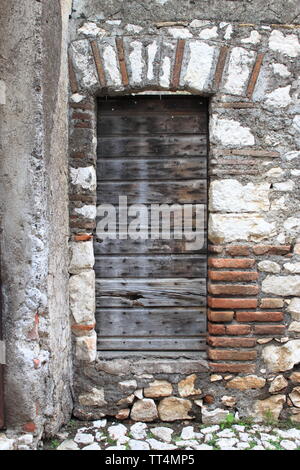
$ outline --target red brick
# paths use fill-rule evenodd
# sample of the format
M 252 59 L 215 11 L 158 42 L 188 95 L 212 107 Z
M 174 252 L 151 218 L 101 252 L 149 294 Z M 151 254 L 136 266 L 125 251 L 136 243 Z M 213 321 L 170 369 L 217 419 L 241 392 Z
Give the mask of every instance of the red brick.
M 232 311 L 216 311 L 208 310 L 208 319 L 213 322 L 228 322 L 232 321 L 234 316 L 234 312 Z
M 209 266 L 217 268 L 248 268 L 253 267 L 255 263 L 255 259 L 245 258 L 238 259 L 238 258 L 234 259 L 230 258 L 219 258 L 209 257 L 208 262 Z
M 257 299 L 238 299 L 222 298 L 218 298 L 208 297 L 208 303 L 209 307 L 213 308 L 226 309 L 236 309 L 257 308 L 257 303 L 258 303 Z
M 77 324 L 73 324 L 72 326 L 72 330 L 83 331 L 89 331 L 95 328 L 95 323 L 87 325 Z
M 247 338 L 241 337 L 243 338 L 237 337 L 233 338 L 225 337 L 214 337 L 210 336 L 209 338 L 208 336 L 208 344 L 213 347 L 219 347 L 240 348 L 248 348 L 255 347 L 256 345 L 256 339 L 247 337 Z
M 218 107 L 225 108 L 240 109 L 251 108 L 255 107 L 255 104 L 251 102 L 229 102 L 225 103 L 216 103 L 217 108 Z M 230 149 L 229 152 L 231 152 Z
M 76 228 L 90 230 L 94 229 L 96 224 L 95 221 L 84 221 L 76 218 L 76 220 L 72 220 L 72 217 L 70 217 L 70 227 L 72 228 Z
M 116 44 L 118 55 L 120 70 L 122 78 L 122 82 L 125 87 L 128 86 L 129 82 L 128 75 L 125 58 L 125 54 L 124 47 L 123 38 L 119 37 L 117 38 L 116 39 Z M 105 77 L 104 71 L 103 69 L 103 73 Z
M 209 359 L 214 360 L 230 360 L 245 361 L 252 360 L 256 359 L 257 355 L 257 352 L 252 350 L 251 351 L 247 350 L 246 351 L 238 350 L 225 350 L 213 349 L 209 349 L 208 351 L 208 355 Z
M 214 403 L 215 400 L 213 395 L 208 394 L 203 397 L 203 402 L 206 404 L 210 404 Z
M 74 235 L 73 239 L 75 240 L 73 241 L 87 241 L 92 239 L 93 237 L 93 235 L 91 234 L 76 234 L 78 235 Z
M 71 158 L 73 158 L 78 159 L 76 158 L 82 159 L 86 157 L 86 154 L 83 152 L 75 152 L 71 154 L 70 157 Z
M 236 315 L 236 320 L 240 322 L 276 322 L 283 321 L 283 313 L 281 312 L 237 312 Z
M 225 333 L 225 326 L 223 325 L 208 323 L 208 332 L 213 335 L 224 335 Z
M 107 85 L 106 77 L 104 71 L 102 60 L 97 42 L 98 41 L 92 40 L 90 43 L 96 69 L 97 70 L 98 80 L 101 88 L 105 88 Z
M 248 281 L 257 280 L 258 278 L 258 273 L 253 271 L 220 271 L 215 271 L 209 270 L 208 272 L 208 276 L 211 280 L 220 281 L 233 281 L 231 282 L 240 281 Z
M 93 111 L 94 109 L 94 105 L 92 103 L 81 101 L 83 102 L 76 103 L 72 102 L 70 103 L 70 107 L 74 109 L 89 110 Z
M 212 253 L 217 253 L 219 254 L 223 252 L 223 249 L 224 247 L 220 245 L 208 245 L 208 251 Z
M 291 250 L 291 245 L 258 245 L 254 247 L 253 248 L 253 252 L 257 255 L 262 255 L 267 253 L 271 254 L 280 255 L 284 255 L 290 252 Z
M 270 250 L 269 251 L 270 254 L 280 255 L 284 255 L 290 252 L 291 252 L 292 248 L 291 245 L 286 245 L 284 246 L 280 245 L 278 246 L 271 246 Z
M 255 371 L 255 365 L 253 364 L 246 364 L 218 363 L 209 363 L 209 366 L 212 371 L 223 373 L 227 372 L 232 373 L 254 373 Z
M 249 325 L 228 325 L 227 327 L 226 325 L 225 331 L 227 335 L 237 336 L 242 335 L 247 335 L 251 333 L 251 326 Z
M 211 160 L 211 165 L 214 165 L 219 166 L 217 165 L 237 166 L 237 164 L 240 168 L 242 165 L 245 166 L 253 165 L 253 166 L 257 167 L 257 161 L 256 159 L 238 158 L 219 158 L 215 160 Z M 232 171 L 232 168 L 228 167 L 224 168 L 224 172 L 228 171 Z M 243 256 L 243 254 L 241 251 L 240 255 Z M 237 170 L 240 171 L 244 171 L 242 170 Z M 240 245 L 235 245 L 238 246 Z
M 72 119 L 82 120 L 86 120 L 90 121 L 92 117 L 90 114 L 82 112 L 76 112 L 74 111 L 72 115 Z
M 209 175 L 219 175 L 223 177 L 230 175 L 244 175 L 245 173 L 245 169 L 240 169 L 232 168 L 228 166 L 229 167 L 223 168 L 213 168 L 209 171 Z M 247 168 L 247 175 L 258 175 L 260 170 L 256 169 L 251 169 Z
M 33 422 L 28 422 L 23 425 L 23 429 L 25 432 L 32 433 L 36 430 L 36 424 Z
M 223 45 L 220 50 L 220 52 L 217 63 L 216 68 L 214 79 L 214 87 L 217 91 L 219 89 L 223 74 L 224 68 L 226 63 L 226 59 L 228 54 L 229 49 L 228 46 Z
M 69 200 L 73 202 L 74 202 L 78 201 L 86 203 L 95 204 L 96 202 L 96 196 L 92 195 L 82 194 L 69 194 Z
M 258 55 L 257 53 L 256 61 L 252 70 L 252 73 L 248 83 L 247 90 L 246 94 L 249 99 L 251 99 L 254 91 L 255 87 L 260 71 L 261 67 L 265 54 L 263 53 L 259 53 Z
M 40 360 L 38 359 L 33 359 L 34 367 L 36 369 L 38 369 L 40 366 Z
M 277 152 L 275 151 L 271 151 L 252 149 L 223 149 L 219 151 L 221 151 L 223 155 L 232 155 L 241 156 L 241 155 L 245 156 L 266 157 L 278 157 L 281 155 Z
M 260 303 L 260 307 L 266 309 L 282 308 L 284 306 L 284 302 L 283 299 L 279 298 L 263 298 Z
M 259 291 L 258 286 L 254 285 L 238 285 L 218 284 L 209 284 L 208 289 L 209 292 L 214 295 L 224 295 L 222 294 L 229 295 L 257 295 Z
M 93 127 L 91 122 L 77 122 L 74 126 L 74 128 L 91 129 Z
M 250 248 L 246 245 L 233 245 L 226 248 L 226 253 L 232 256 L 249 256 L 250 252 Z
M 175 55 L 175 59 L 172 77 L 171 82 L 171 88 L 173 89 L 177 89 L 179 85 L 180 79 L 181 69 L 184 52 L 185 44 L 185 40 L 183 39 L 178 39 L 177 42 L 177 46 Z
M 254 334 L 261 335 L 280 335 L 284 333 L 285 331 L 285 326 L 283 325 L 255 325 L 254 328 Z

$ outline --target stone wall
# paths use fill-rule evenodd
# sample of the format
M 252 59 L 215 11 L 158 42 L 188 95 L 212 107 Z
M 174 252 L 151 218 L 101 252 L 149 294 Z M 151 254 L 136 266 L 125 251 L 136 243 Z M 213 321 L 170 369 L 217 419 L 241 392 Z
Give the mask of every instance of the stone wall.
M 208 11 L 199 6 L 180 7 L 176 2 L 153 1 L 143 16 L 137 14 L 146 2 L 137 2 L 137 11 L 127 11 L 127 2 L 118 10 L 119 2 L 104 3 L 101 10 L 96 8 L 96 2 L 74 2 L 71 22 L 70 67 L 71 92 L 70 103 L 70 215 L 72 236 L 71 243 L 71 309 L 75 347 L 75 417 L 92 419 L 108 415 L 145 421 L 201 418 L 206 424 L 221 419 L 230 411 L 243 416 L 253 415 L 259 422 L 270 409 L 274 417 L 289 418 L 299 422 L 300 363 L 299 314 L 300 281 L 299 196 L 298 178 L 300 169 L 299 84 L 300 29 L 297 23 L 297 6 L 292 1 L 287 5 L 277 1 L 272 13 L 263 2 L 225 2 L 218 2 L 219 13 L 214 2 L 210 2 Z M 210 170 L 209 271 L 207 360 L 182 354 L 179 358 L 131 357 L 124 353 L 123 357 L 108 358 L 97 354 L 94 312 L 94 286 L 92 234 L 95 226 L 96 182 L 95 171 L 96 153 L 95 104 L 97 95 L 125 94 L 159 90 L 210 96 Z
M 130 24 L 146 25 L 164 22 L 180 21 L 183 25 L 187 25 L 194 19 L 206 20 L 251 23 L 279 24 L 289 23 L 299 24 L 300 8 L 298 0 L 188 0 L 183 1 L 175 0 L 113 0 L 100 2 L 97 0 L 74 0 L 72 18 L 81 21 L 84 19 L 89 19 L 93 21 L 118 20 L 122 18 L 125 23 Z
M 44 433 L 53 434 L 70 416 L 72 407 L 71 392 L 72 375 L 68 296 L 68 207 L 67 142 L 68 126 L 67 111 L 68 73 L 66 63 L 68 24 L 71 2 L 47 1 L 25 0 L 21 2 L 1 0 L 0 52 L 1 99 L 0 103 L 1 179 L 0 199 L 1 221 L 1 248 L 2 280 L 4 300 L 4 327 L 7 350 L 7 360 L 5 384 L 7 426 L 11 429 L 33 433 L 38 438 Z

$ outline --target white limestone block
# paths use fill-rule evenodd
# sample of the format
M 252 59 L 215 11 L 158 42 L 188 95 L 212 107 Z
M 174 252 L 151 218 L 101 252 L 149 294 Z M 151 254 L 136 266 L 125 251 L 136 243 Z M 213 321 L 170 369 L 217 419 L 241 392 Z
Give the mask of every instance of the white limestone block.
M 244 92 L 249 80 L 250 75 L 252 71 L 252 67 L 254 63 L 255 57 L 255 52 L 239 47 L 235 47 L 231 51 L 227 73 L 227 76 L 224 88 L 225 92 L 236 95 L 242 95 Z
M 209 238 L 212 242 L 219 243 L 226 243 L 239 240 L 258 241 L 268 238 L 276 234 L 275 225 L 276 224 L 267 222 L 260 214 L 250 213 L 252 214 L 211 214 L 209 218 Z
M 277 30 L 273 30 L 270 36 L 269 41 L 269 45 L 270 49 L 276 51 L 293 58 L 297 57 L 300 53 L 300 46 L 298 38 L 295 34 L 289 34 L 285 36 L 282 32 Z
M 95 302 L 95 273 L 92 269 L 88 271 L 84 271 L 79 274 L 72 275 L 69 283 L 70 297 L 70 309 L 76 323 L 94 322 Z
M 287 86 L 278 88 L 270 93 L 267 93 L 265 99 L 265 104 L 270 107 L 281 108 L 286 107 L 291 104 L 292 100 L 292 98 L 290 95 L 291 84 Z
M 69 272 L 73 274 L 77 274 L 83 270 L 92 269 L 94 265 L 94 258 L 93 241 L 85 241 L 83 242 L 72 242 L 70 245 L 70 255 L 71 253 L 70 259 Z
M 182 85 L 186 85 L 193 90 L 202 91 L 209 88 L 211 84 L 212 76 L 212 71 L 217 48 L 201 41 L 190 41 L 187 45 L 189 52 L 189 60 L 186 69 L 183 74 L 183 79 L 181 83 Z
M 240 122 L 232 119 L 222 119 L 215 115 L 213 115 L 211 121 L 211 138 L 213 142 L 219 143 L 225 146 L 252 146 L 255 144 L 255 140 L 254 136 L 251 131 L 249 127 L 243 127 Z
M 121 74 L 119 69 L 119 65 L 115 48 L 109 44 L 104 46 L 102 55 L 103 57 L 103 64 L 105 72 L 106 77 L 110 84 L 114 85 L 118 87 L 122 85 L 122 79 Z
M 90 88 L 98 85 L 98 78 L 91 51 L 89 41 L 85 39 L 81 40 L 75 41 L 71 44 L 71 53 L 75 70 L 78 72 L 82 85 L 87 88 Z
M 85 190 L 95 191 L 96 189 L 96 172 L 94 167 L 92 166 L 88 166 L 90 167 L 70 168 L 70 170 L 71 184 Z
M 249 183 L 243 186 L 239 181 L 232 179 L 227 179 L 223 180 L 217 180 L 212 182 L 210 186 L 210 201 L 209 206 L 211 211 L 235 213 L 242 212 L 253 212 L 268 211 L 270 206 L 269 199 L 270 183 L 264 183 L 259 184 Z
M 282 296 L 300 296 L 300 276 L 298 275 L 277 276 L 273 275 L 269 275 L 266 279 L 263 280 L 262 285 L 262 291 L 266 293 Z

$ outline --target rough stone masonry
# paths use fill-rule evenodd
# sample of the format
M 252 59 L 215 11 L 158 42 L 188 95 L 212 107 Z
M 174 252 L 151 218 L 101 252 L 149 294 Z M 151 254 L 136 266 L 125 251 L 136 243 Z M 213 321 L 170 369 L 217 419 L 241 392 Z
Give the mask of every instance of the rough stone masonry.
M 300 29 L 297 22 L 281 25 L 276 20 L 268 21 L 257 12 L 256 23 L 248 15 L 230 18 L 232 2 L 223 2 L 227 15 L 220 21 L 213 8 L 210 15 L 197 14 L 194 6 L 175 18 L 168 9 L 176 10 L 177 2 L 165 1 L 164 14 L 159 16 L 161 2 L 148 2 L 157 8 L 140 16 L 125 8 L 113 14 L 113 9 L 99 9 L 96 2 L 73 2 L 69 56 L 71 86 L 70 107 L 70 219 L 71 226 L 70 301 L 75 348 L 75 416 L 84 419 L 97 419 L 107 415 L 147 422 L 198 419 L 205 423 L 215 423 L 232 411 L 261 421 L 269 410 L 276 419 L 280 417 L 300 421 L 299 394 L 300 331 L 299 206 L 299 83 Z M 210 97 L 210 120 L 209 264 L 207 357 L 188 358 L 179 352 L 177 359 L 122 356 L 108 359 L 97 353 L 94 311 L 95 307 L 94 262 L 92 237 L 96 214 L 96 161 L 95 96 L 128 94 L 148 91 L 198 94 Z M 245 2 L 234 2 L 239 9 Z
M 1 165 L 1 230 L 4 327 L 7 346 L 6 387 L 7 422 L 10 427 L 39 437 L 44 433 L 52 435 L 71 414 L 84 419 L 97 419 L 106 415 L 148 422 L 198 419 L 207 424 L 219 421 L 230 412 L 260 420 L 270 411 L 274 418 L 300 421 L 300 222 L 299 199 L 300 149 L 299 61 L 300 53 L 300 7 L 298 1 L 226 0 L 199 1 L 151 0 L 145 2 L 80 0 L 70 2 L 26 0 L 17 5 L 3 0 L 0 59 Z M 120 357 L 104 358 L 96 352 L 93 233 L 96 213 L 96 96 L 121 95 L 149 91 L 199 94 L 210 98 L 209 213 L 209 239 L 208 348 L 206 357 L 150 358 Z M 69 164 L 69 198 L 67 175 L 67 89 L 70 93 Z M 69 49 L 69 78 L 67 74 L 67 45 Z M 71 361 L 71 330 L 73 334 L 73 357 Z M 69 201 L 70 221 L 66 214 Z

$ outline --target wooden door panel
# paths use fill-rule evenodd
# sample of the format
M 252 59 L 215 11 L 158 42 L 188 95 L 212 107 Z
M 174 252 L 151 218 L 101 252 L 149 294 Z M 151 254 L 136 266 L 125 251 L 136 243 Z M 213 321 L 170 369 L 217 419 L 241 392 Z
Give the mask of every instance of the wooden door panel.
M 132 255 L 122 256 L 117 255 L 103 256 L 96 257 L 95 270 L 97 278 L 113 278 L 118 277 L 123 278 L 154 278 L 159 277 L 164 278 L 177 277 L 181 278 L 206 277 L 206 255 L 192 255 L 188 256 L 182 255 L 144 255 L 140 257 L 133 253 Z
M 205 320 L 205 308 L 173 308 L 167 307 L 165 308 L 142 308 L 138 309 L 134 308 L 105 308 L 97 309 L 96 317 L 98 334 L 104 337 L 109 337 L 112 333 L 112 328 L 114 336 L 129 336 L 133 337 L 140 336 L 144 337 L 175 336 L 195 336 L 202 333 Z M 184 322 L 182 320 L 184 315 Z
M 206 180 L 207 174 L 207 161 L 205 157 L 198 157 L 189 158 L 146 158 L 142 159 L 132 158 L 113 159 L 103 158 L 99 160 L 97 167 L 97 179 L 100 188 L 102 181 L 143 180 L 152 179 L 156 181 L 161 180 L 188 180 L 195 179 Z
M 94 247 L 95 255 L 124 254 L 132 253 L 141 254 L 163 254 L 188 253 L 190 252 L 195 253 L 195 251 L 187 240 L 165 239 L 159 239 L 155 240 L 147 239 L 134 240 L 130 239 L 124 240 L 107 238 L 103 240 L 100 240 L 95 236 Z M 204 243 L 202 247 L 197 250 L 196 253 L 207 253 L 207 232 L 203 231 L 203 237 Z
M 97 191 L 98 202 L 104 204 L 108 203 L 117 205 L 119 201 L 119 195 L 127 196 L 128 200 L 128 204 L 172 204 L 176 203 L 183 204 L 205 204 L 207 199 L 207 181 L 194 179 L 185 181 L 171 181 L 165 184 L 165 182 L 147 181 L 149 180 L 130 182 L 121 182 L 101 181 L 98 186 Z
M 103 113 L 104 114 L 116 115 L 117 114 L 128 116 L 131 112 L 134 116 L 138 114 L 142 116 L 148 113 L 152 115 L 160 115 L 169 114 L 178 116 L 183 114 L 188 115 L 194 114 L 199 115 L 204 115 L 207 121 L 207 104 L 206 100 L 200 97 L 192 96 L 178 97 L 166 96 L 161 99 L 159 96 L 131 96 L 111 98 L 110 99 L 100 98 L 98 101 L 99 119 Z M 201 126 L 201 131 L 203 131 Z
M 110 114 L 102 114 L 98 122 L 98 129 L 99 135 L 113 134 L 114 136 L 131 135 L 168 134 L 199 134 L 199 129 L 203 129 L 204 135 L 207 124 L 207 118 L 205 113 L 197 115 L 179 115 L 179 116 L 167 114 L 144 114 L 141 116 L 125 115 L 114 115 Z
M 136 338 L 124 337 L 126 336 L 103 338 L 98 335 L 98 343 L 97 347 L 99 351 L 142 351 L 154 351 L 156 357 L 158 351 L 204 351 L 206 348 L 206 339 L 199 336 L 194 338 L 190 337 L 180 338 L 159 338 L 151 337 L 153 338 L 146 337 Z
M 182 306 L 193 307 L 197 306 L 204 307 L 206 304 L 206 279 L 202 278 L 186 279 L 187 278 L 164 279 L 117 279 L 96 279 L 96 308 L 107 307 L 168 307 L 171 305 L 175 307 L 184 307 Z
M 98 106 L 97 191 L 97 203 L 113 204 L 119 221 L 119 196 L 127 196 L 127 204 L 144 204 L 148 211 L 142 216 L 139 229 L 145 239 L 111 239 L 95 234 L 96 318 L 99 351 L 140 351 L 160 353 L 179 351 L 201 351 L 205 350 L 206 316 L 207 236 L 206 227 L 207 183 L 207 102 L 199 97 L 186 96 L 176 97 L 141 96 L 106 99 L 99 99 Z M 205 215 L 201 228 L 204 244 L 198 247 L 191 246 L 186 239 L 174 239 L 173 228 L 174 218 L 170 217 L 171 239 L 150 239 L 150 210 L 152 204 L 188 204 L 194 207 L 194 216 L 196 208 L 203 207 Z M 176 218 L 181 221 L 181 212 L 177 211 Z M 129 224 L 136 217 L 132 216 L 127 219 Z M 123 222 L 121 228 L 126 228 Z
M 147 136 L 121 137 L 112 136 L 106 137 L 102 137 L 99 145 L 98 146 L 98 157 L 105 157 L 109 158 L 126 156 L 131 157 L 139 157 L 156 156 L 160 157 L 165 156 L 203 156 L 206 154 L 207 142 L 207 135 L 191 135 L 159 136 L 151 137 Z

